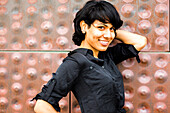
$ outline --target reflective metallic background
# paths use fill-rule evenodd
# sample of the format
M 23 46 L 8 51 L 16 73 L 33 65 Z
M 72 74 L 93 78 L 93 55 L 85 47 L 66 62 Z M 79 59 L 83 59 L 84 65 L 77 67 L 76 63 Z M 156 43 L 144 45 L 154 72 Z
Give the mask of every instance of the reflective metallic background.
M 36 101 L 32 102 L 28 101 L 39 92 L 41 87 L 51 78 L 51 73 L 56 71 L 56 70 L 66 56 L 68 51 L 75 49 L 76 47 L 71 40 L 73 31 L 73 27 L 72 21 L 76 13 L 87 0 L 0 0 L 0 113 L 33 113 L 33 107 Z M 148 45 L 144 48 L 140 54 L 141 62 L 139 65 L 134 58 L 125 61 L 118 65 L 124 78 L 125 92 L 126 101 L 125 103 L 125 107 L 128 113 L 170 113 L 170 82 L 169 75 L 170 71 L 168 67 L 170 68 L 169 37 L 169 0 L 107 0 L 116 6 L 124 22 L 122 29 L 140 34 L 146 36 L 148 40 Z M 81 113 L 79 106 L 74 96 L 71 93 L 59 102 L 62 109 L 62 113 Z

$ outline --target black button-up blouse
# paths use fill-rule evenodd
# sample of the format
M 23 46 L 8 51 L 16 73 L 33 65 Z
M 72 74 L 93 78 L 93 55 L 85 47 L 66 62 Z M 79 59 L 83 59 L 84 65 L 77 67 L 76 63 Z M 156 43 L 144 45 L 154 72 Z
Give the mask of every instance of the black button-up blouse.
M 53 73 L 53 77 L 49 81 L 42 89 L 42 91 L 33 99 L 41 99 L 46 101 L 52 105 L 57 111 L 61 111 L 60 110 L 58 103 L 62 97 L 65 97 L 69 91 L 72 91 L 79 103 L 82 113 L 125 113 L 125 110 L 121 108 L 124 106 L 124 92 L 123 79 L 121 74 L 116 65 L 122 61 L 132 57 L 136 57 L 138 62 L 140 61 L 138 55 L 138 51 L 131 45 L 120 43 L 113 47 L 109 47 L 105 52 L 99 52 L 99 58 L 95 58 L 92 51 L 84 48 L 80 48 L 70 52 L 67 57 L 63 61 L 63 62 L 57 70 L 56 73 Z

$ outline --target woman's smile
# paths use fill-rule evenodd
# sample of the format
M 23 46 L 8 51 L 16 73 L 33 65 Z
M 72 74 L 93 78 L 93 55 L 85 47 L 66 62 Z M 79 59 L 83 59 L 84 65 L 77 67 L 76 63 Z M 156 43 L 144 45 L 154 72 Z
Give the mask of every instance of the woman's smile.
M 102 46 L 108 46 L 109 45 L 109 41 L 105 40 L 98 39 L 98 40 Z

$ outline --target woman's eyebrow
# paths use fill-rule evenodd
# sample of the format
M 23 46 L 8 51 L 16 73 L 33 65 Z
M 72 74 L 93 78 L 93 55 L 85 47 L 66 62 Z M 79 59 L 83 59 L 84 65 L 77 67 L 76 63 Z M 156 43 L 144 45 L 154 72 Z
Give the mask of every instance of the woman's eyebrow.
M 108 27 L 108 25 L 104 23 L 101 24 L 105 26 Z M 115 27 L 113 25 L 109 28 L 114 28 L 115 30 Z
M 108 27 L 108 25 L 104 23 L 95 24 L 98 26 L 103 26 Z M 111 28 L 114 28 L 115 30 L 115 28 L 112 24 Z
M 107 27 L 109 26 L 103 23 L 102 24 L 98 24 L 100 27 L 102 25 Z

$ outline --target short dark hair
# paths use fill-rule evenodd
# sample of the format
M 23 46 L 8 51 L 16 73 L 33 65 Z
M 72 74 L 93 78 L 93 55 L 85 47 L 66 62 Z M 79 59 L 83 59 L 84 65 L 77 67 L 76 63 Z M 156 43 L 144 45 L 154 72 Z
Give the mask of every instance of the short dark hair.
M 80 46 L 82 41 L 85 39 L 85 34 L 83 34 L 81 30 L 80 23 L 83 19 L 84 20 L 86 24 L 90 27 L 92 23 L 96 20 L 98 20 L 104 23 L 111 23 L 115 29 L 115 31 L 122 26 L 123 22 L 120 18 L 120 17 L 116 9 L 111 3 L 104 1 L 90 0 L 85 4 L 83 8 L 82 8 L 77 12 L 74 21 L 73 19 L 74 25 L 74 27 L 75 31 L 72 39 L 75 44 L 76 45 Z

